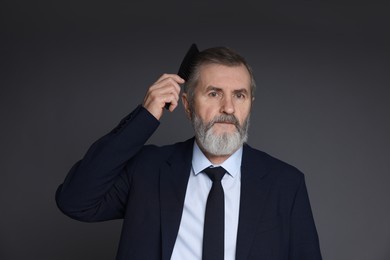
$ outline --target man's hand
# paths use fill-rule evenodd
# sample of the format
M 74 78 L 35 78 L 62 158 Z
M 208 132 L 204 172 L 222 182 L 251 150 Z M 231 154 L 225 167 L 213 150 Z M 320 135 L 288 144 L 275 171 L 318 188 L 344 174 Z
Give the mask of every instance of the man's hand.
M 164 109 L 166 103 L 170 103 L 169 110 L 171 113 L 178 105 L 180 90 L 180 85 L 178 84 L 183 84 L 185 82 L 182 78 L 175 74 L 163 74 L 155 83 L 150 86 L 144 98 L 143 107 L 147 109 L 156 119 L 160 120 L 163 113 Z

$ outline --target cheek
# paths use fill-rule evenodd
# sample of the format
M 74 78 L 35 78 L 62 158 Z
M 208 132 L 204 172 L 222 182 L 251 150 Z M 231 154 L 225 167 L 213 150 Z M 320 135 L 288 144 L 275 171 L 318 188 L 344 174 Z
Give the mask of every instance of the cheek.
M 244 109 L 238 112 L 240 113 L 236 114 L 236 116 L 240 123 L 240 125 L 243 125 L 244 122 L 248 117 L 250 113 L 250 108 L 246 108 Z
M 205 122 L 210 122 L 218 113 L 218 109 L 214 107 L 209 104 L 201 103 L 203 104 L 197 104 L 195 111 L 198 116 Z
M 199 116 L 197 117 L 200 117 L 203 122 L 207 124 L 208 123 L 213 119 L 213 118 L 209 112 L 205 111 L 199 111 L 197 115 Z

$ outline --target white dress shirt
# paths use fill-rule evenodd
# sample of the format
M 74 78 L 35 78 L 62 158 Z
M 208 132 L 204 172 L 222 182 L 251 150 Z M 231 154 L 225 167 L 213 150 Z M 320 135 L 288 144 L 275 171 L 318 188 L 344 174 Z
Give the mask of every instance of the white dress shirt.
M 210 166 L 221 166 L 227 171 L 222 180 L 222 185 L 224 190 L 225 206 L 225 260 L 235 260 L 237 233 L 239 215 L 241 172 L 242 147 L 233 154 L 225 161 L 220 165 L 213 165 L 206 157 L 200 149 L 198 145 L 194 142 L 192 163 L 192 167 L 187 187 L 184 204 L 183 212 L 178 233 L 171 258 L 173 260 L 198 260 L 202 259 L 203 230 L 206 204 L 208 195 L 212 185 L 212 182 L 206 174 L 201 171 Z

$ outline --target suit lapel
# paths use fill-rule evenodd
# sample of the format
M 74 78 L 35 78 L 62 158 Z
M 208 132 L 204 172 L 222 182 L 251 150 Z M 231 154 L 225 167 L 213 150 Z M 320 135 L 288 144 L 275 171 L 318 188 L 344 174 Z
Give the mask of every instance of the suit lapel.
M 162 240 L 162 259 L 166 260 L 170 259 L 179 228 L 182 214 L 187 185 L 191 168 L 193 145 L 194 139 L 191 139 L 179 145 L 170 158 L 162 166 L 160 173 L 161 224 Z M 263 159 L 248 146 L 244 146 L 241 170 L 241 184 L 240 207 L 238 230 L 237 238 L 236 259 L 247 259 L 249 254 L 256 230 L 255 228 L 262 215 L 266 200 L 267 195 L 271 186 L 267 178 L 263 178 L 268 172 Z
M 177 148 L 162 167 L 160 173 L 160 188 L 161 210 L 161 221 L 162 243 L 162 259 L 170 259 L 179 228 L 182 214 L 186 190 L 191 168 L 193 145 L 193 138 L 183 143 L 179 144 Z
M 267 195 L 270 187 L 269 183 L 264 176 L 268 173 L 264 161 L 256 154 L 253 151 L 249 146 L 245 145 L 244 148 L 241 169 L 241 184 L 240 207 L 238 230 L 237 238 L 236 259 L 247 259 L 249 254 L 256 229 L 257 224 L 262 215 L 266 200 Z

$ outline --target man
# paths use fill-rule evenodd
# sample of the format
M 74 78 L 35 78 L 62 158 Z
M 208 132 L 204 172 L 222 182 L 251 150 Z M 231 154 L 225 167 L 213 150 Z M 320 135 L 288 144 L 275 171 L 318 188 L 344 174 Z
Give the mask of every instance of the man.
M 148 89 L 143 104 L 139 106 L 112 131 L 93 144 L 83 159 L 74 165 L 64 182 L 58 189 L 56 196 L 57 204 L 62 211 L 72 218 L 88 222 L 122 218 L 124 219 L 117 259 L 245 259 L 316 260 L 321 258 L 317 234 L 308 198 L 303 175 L 297 169 L 245 144 L 247 136 L 251 106 L 254 99 L 255 84 L 251 69 L 242 57 L 228 48 L 221 47 L 203 50 L 196 57 L 190 77 L 186 82 L 176 74 L 164 74 Z M 181 84 L 184 84 L 184 92 L 181 97 L 186 114 L 193 124 L 196 137 L 184 142 L 161 147 L 144 144 L 157 128 L 161 117 L 165 112 L 164 108 L 168 103 L 170 113 L 178 107 Z M 215 180 L 212 171 L 219 171 L 221 180 Z

